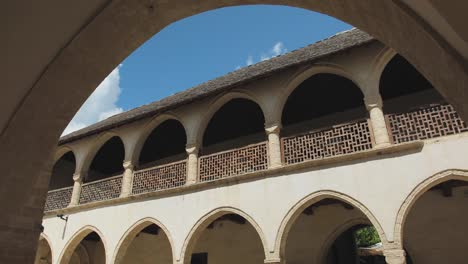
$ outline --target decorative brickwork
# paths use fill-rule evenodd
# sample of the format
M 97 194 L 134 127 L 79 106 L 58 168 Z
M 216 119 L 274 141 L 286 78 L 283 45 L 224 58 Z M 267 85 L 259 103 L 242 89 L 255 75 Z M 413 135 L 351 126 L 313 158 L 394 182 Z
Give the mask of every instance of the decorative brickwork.
M 372 144 L 368 122 L 367 120 L 363 120 L 354 123 L 337 126 L 329 129 L 316 131 L 301 135 L 282 138 L 282 143 L 284 154 L 284 160 L 286 164 L 293 164 L 309 160 L 313 160 L 356 152 L 366 150 L 372 148 Z
M 92 182 L 83 184 L 82 187 L 80 197 L 80 204 L 98 201 L 103 200 L 107 200 L 119 197 L 121 189 L 122 181 L 122 175 L 113 177 L 102 180 Z
M 134 173 L 133 185 L 132 192 L 135 194 L 150 192 L 160 190 L 173 188 L 185 185 L 187 176 L 187 160 L 177 162 L 173 163 L 142 170 Z
M 217 153 L 200 157 L 199 168 L 200 181 L 209 181 L 237 175 L 249 173 L 264 170 L 268 168 L 267 142 L 263 142 L 257 144 L 251 145 L 241 148 Z
M 391 131 L 394 143 L 402 143 L 417 140 L 421 140 L 455 134 L 468 131 L 468 127 L 461 119 L 451 105 L 446 104 L 444 105 L 438 105 L 406 113 L 396 114 L 392 114 L 387 116 Z
M 48 211 L 60 209 L 67 207 L 70 202 L 71 197 L 72 193 L 73 187 L 65 187 L 67 188 L 63 188 L 55 190 L 49 191 L 47 195 L 45 207 L 45 211 Z

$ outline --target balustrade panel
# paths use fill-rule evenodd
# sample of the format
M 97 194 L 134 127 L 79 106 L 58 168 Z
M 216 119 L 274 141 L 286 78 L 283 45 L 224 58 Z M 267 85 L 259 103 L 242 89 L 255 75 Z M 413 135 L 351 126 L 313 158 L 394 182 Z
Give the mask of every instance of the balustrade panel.
M 73 189 L 73 187 L 67 187 L 65 188 L 58 189 L 56 190 L 48 191 L 45 205 L 45 211 L 50 211 L 60 209 L 67 207 L 70 202 Z
M 134 176 L 132 189 L 132 193 L 137 194 L 155 191 L 160 190 L 173 188 L 185 185 L 187 176 L 187 160 L 177 162 L 173 163 L 159 166 L 134 172 Z
M 371 149 L 372 145 L 371 135 L 368 122 L 366 119 L 353 123 L 335 126 L 331 128 L 309 132 L 310 133 L 282 138 L 282 145 L 285 164 L 292 164 L 302 162 L 309 160 L 314 160 L 356 152 Z
M 92 202 L 117 198 L 119 197 L 121 191 L 122 181 L 122 175 L 109 178 L 83 184 L 82 186 L 79 203 L 82 204 Z
M 210 181 L 223 178 L 264 170 L 268 169 L 267 141 L 266 142 L 250 145 L 242 148 L 221 152 L 200 157 L 199 168 L 200 181 Z
M 393 114 L 387 115 L 387 118 L 391 129 L 392 137 L 394 143 L 400 143 L 418 140 L 422 140 L 455 134 L 468 131 L 468 128 L 466 124 L 459 116 L 455 110 L 451 105 L 445 104 L 441 105 L 433 106 L 406 113 Z

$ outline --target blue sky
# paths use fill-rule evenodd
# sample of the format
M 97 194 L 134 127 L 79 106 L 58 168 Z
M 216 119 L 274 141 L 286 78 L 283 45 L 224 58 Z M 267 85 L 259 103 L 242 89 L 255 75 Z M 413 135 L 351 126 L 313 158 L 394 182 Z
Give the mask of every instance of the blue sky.
M 109 75 L 84 104 L 65 131 L 64 134 L 81 128 L 116 114 L 160 99 L 253 63 L 297 49 L 340 32 L 351 28 L 351 26 L 328 16 L 306 10 L 291 7 L 258 5 L 225 8 L 214 10 L 184 19 L 170 25 L 150 39 L 128 57 Z

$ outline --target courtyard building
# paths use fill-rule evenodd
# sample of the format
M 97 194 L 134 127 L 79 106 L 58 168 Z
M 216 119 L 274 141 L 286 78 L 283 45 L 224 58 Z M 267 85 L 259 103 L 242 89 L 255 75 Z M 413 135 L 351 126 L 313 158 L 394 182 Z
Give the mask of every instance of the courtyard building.
M 413 263 L 417 264 L 464 263 L 468 258 L 468 165 L 468 126 L 430 83 L 403 57 L 363 31 L 352 29 L 295 51 L 235 71 L 159 101 L 114 116 L 61 138 L 57 147 L 44 213 L 43 226 L 35 262 L 61 264 L 75 263 L 254 264 L 262 263 L 303 264 Z M 360 246 L 356 239 L 358 231 L 369 228 L 376 231 L 380 242 L 369 247 Z

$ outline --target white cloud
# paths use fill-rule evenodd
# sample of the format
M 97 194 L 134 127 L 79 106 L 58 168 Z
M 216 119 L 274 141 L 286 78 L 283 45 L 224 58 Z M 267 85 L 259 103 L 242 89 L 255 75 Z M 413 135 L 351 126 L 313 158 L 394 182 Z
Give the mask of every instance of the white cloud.
M 249 55 L 246 61 L 246 65 L 248 66 L 253 64 L 254 63 L 253 58 L 253 57 Z
M 271 53 L 275 56 L 277 56 L 283 54 L 287 52 L 287 50 L 282 42 L 277 42 L 273 47 L 271 50 Z
M 123 112 L 123 109 L 117 106 L 117 102 L 121 93 L 120 80 L 120 71 L 121 65 L 120 65 L 110 73 L 96 89 L 81 107 L 61 135 L 65 135 L 105 119 L 113 115 Z
M 272 48 L 271 48 L 266 52 L 261 53 L 259 61 L 264 61 L 283 54 L 287 52 L 288 51 L 282 41 L 275 43 Z M 246 65 L 249 66 L 255 63 L 257 61 L 255 61 L 253 56 L 249 55 L 246 61 Z M 236 70 L 242 67 L 237 65 Z

